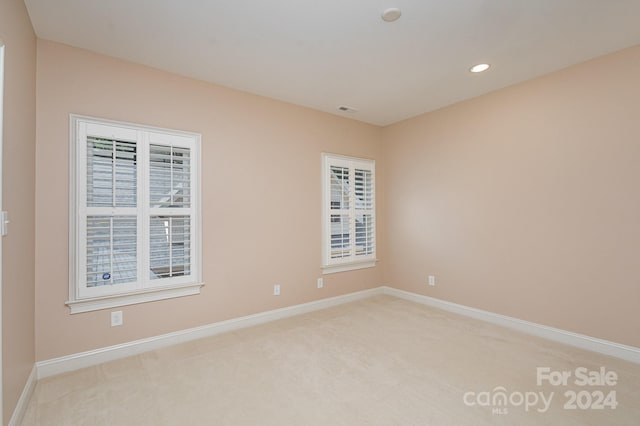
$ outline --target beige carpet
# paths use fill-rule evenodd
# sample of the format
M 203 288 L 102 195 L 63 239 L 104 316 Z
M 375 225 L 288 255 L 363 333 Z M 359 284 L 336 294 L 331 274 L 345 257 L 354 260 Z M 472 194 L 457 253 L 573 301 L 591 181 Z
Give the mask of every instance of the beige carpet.
M 495 326 L 387 296 L 374 298 L 164 349 L 43 380 L 38 383 L 24 420 L 24 425 L 472 425 L 493 424 L 516 425 L 542 424 L 555 425 L 640 425 L 640 366 L 521 334 Z M 582 367 L 589 371 L 605 367 L 619 376 L 614 386 L 575 386 L 575 369 Z M 571 371 L 570 386 L 536 386 L 536 367 L 548 367 L 555 371 Z M 589 409 L 599 397 L 598 390 L 605 395 L 614 390 L 618 406 L 614 409 Z M 572 390 L 580 394 L 582 409 L 563 409 L 568 397 L 564 393 Z M 534 407 L 533 393 L 547 397 L 554 392 L 547 411 L 541 401 Z M 501 390 L 508 400 L 488 405 Z M 526 409 L 520 397 L 530 399 L 530 407 Z

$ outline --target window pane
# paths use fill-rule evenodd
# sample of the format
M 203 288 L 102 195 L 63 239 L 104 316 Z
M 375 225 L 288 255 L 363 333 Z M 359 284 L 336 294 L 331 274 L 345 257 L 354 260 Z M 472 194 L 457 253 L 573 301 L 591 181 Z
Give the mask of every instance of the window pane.
M 373 183 L 372 172 L 369 170 L 365 170 L 355 169 L 355 195 L 356 209 L 362 209 L 371 210 L 373 207 Z
M 374 235 L 374 224 L 372 215 L 368 214 L 356 215 L 356 255 L 371 255 L 374 251 L 375 240 Z
M 340 209 L 349 209 L 349 169 L 347 168 L 335 166 L 331 166 L 331 210 Z
M 86 271 L 87 287 L 93 287 L 107 285 L 115 285 L 137 281 L 137 225 L 135 216 L 87 216 L 87 234 Z
M 186 148 L 156 145 L 150 145 L 150 203 L 151 207 L 190 207 L 191 203 L 191 154 L 190 149 Z
M 349 215 L 331 215 L 331 258 L 341 258 L 350 256 L 351 252 L 349 229 Z
M 152 216 L 150 219 L 150 279 L 156 279 L 187 275 L 191 275 L 191 221 L 189 216 Z
M 135 207 L 137 199 L 137 155 L 135 142 L 120 141 L 88 136 L 87 141 L 87 207 Z

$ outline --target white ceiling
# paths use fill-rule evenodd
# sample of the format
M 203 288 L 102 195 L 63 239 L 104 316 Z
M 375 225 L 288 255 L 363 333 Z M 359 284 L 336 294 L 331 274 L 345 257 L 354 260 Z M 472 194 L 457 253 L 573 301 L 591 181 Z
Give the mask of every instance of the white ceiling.
M 640 0 L 225 0 L 25 0 L 36 33 L 40 37 L 249 92 L 379 125 L 386 125 L 617 50 L 640 43 Z M 383 22 L 380 14 L 390 6 L 402 9 L 402 17 L 394 23 Z M 493 68 L 482 74 L 470 74 L 467 69 L 478 62 L 489 62 Z M 352 106 L 357 112 L 341 113 L 335 109 L 340 105 Z

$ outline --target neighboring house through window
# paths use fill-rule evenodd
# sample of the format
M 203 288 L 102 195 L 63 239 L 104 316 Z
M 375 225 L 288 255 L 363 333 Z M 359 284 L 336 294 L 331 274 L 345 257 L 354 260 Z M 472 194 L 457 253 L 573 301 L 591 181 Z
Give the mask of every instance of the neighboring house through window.
M 323 172 L 323 273 L 330 273 L 375 266 L 376 259 L 375 218 L 375 162 L 371 160 L 328 154 L 322 154 Z
M 82 312 L 199 293 L 201 284 L 200 199 L 200 183 L 199 168 L 200 136 L 201 135 L 71 115 L 71 205 L 70 232 L 71 236 L 70 295 L 68 303 L 72 313 Z

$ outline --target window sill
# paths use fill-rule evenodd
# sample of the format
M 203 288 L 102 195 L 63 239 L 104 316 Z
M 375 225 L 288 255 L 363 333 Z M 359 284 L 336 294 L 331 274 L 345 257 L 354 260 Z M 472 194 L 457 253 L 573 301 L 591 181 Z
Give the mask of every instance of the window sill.
M 365 260 L 367 261 L 349 263 L 330 265 L 324 265 L 322 268 L 322 274 L 329 274 L 361 269 L 375 267 L 377 260 L 373 260 Z
M 187 296 L 199 294 L 201 287 L 205 284 L 199 283 L 197 284 L 190 284 L 177 287 L 147 290 L 134 293 L 130 293 L 119 295 L 112 295 L 98 298 L 74 300 L 67 301 L 66 304 L 70 309 L 70 313 L 73 314 L 137 304 L 167 299 Z

